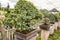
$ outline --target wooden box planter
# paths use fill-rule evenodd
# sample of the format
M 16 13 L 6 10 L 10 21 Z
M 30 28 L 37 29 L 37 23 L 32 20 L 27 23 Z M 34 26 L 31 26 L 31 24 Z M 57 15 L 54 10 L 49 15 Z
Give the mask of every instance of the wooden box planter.
M 14 35 L 16 36 L 15 40 L 36 40 L 37 30 L 34 30 L 28 33 L 29 34 L 24 34 L 20 32 L 16 31 L 15 31 Z

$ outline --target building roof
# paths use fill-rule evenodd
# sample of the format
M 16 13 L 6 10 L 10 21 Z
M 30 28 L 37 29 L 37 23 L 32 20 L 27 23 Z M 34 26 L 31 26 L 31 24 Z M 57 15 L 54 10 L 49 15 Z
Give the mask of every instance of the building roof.
M 50 12 L 59 12 L 56 8 L 52 8 L 54 9 L 50 10 Z

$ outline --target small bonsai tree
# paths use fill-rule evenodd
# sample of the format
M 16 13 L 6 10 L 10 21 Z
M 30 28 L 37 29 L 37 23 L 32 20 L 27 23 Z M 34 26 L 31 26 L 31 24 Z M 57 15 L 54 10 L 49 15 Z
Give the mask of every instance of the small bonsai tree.
M 48 16 L 44 17 L 43 21 L 44 25 L 49 25 L 50 23 L 50 21 L 48 17 L 46 17 Z
M 59 19 L 60 19 L 60 12 L 59 12 L 54 15 Z
M 49 15 L 50 23 L 54 24 L 56 20 L 54 14 L 50 13 Z

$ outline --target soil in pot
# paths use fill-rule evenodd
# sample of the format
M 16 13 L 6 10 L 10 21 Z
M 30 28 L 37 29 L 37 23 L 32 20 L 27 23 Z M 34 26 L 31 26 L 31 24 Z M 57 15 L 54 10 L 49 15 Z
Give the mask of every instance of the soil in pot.
M 34 30 L 36 29 L 31 30 L 30 31 L 28 30 L 22 30 L 24 31 L 17 30 L 15 31 L 22 33 L 23 34 L 27 34 Z
M 27 30 L 22 30 L 24 31 L 16 30 L 17 31 L 13 34 L 17 36 L 15 38 L 18 40 L 35 40 L 36 39 L 37 31 L 38 30 L 34 29 L 29 31 Z

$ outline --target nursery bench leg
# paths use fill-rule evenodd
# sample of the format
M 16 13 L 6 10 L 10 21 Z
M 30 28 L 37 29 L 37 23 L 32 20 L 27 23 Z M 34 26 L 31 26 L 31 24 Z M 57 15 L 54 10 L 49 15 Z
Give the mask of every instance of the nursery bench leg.
M 49 34 L 50 32 L 49 31 L 41 30 L 41 40 L 48 40 Z

